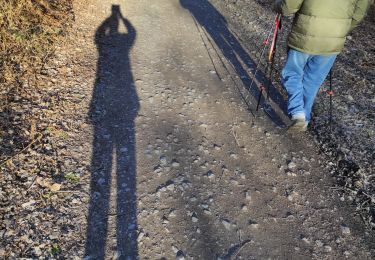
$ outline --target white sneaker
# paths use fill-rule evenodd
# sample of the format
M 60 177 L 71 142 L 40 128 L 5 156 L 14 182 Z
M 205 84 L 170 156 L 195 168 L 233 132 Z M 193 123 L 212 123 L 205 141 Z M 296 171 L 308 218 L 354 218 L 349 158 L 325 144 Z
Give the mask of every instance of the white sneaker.
M 289 126 L 287 131 L 290 132 L 303 132 L 307 131 L 307 129 L 308 123 L 304 120 L 306 119 L 297 118 L 299 119 L 292 119 L 292 124 Z

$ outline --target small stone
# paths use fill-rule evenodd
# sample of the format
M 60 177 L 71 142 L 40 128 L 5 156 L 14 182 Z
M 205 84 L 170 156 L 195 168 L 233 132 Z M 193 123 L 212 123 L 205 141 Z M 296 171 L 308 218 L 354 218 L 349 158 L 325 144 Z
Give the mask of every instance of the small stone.
M 296 168 L 297 166 L 294 162 L 290 162 L 287 167 L 288 167 L 289 170 L 292 170 Z
M 348 102 L 349 101 L 354 101 L 354 99 L 351 95 L 347 95 Z
M 349 235 L 351 233 L 350 228 L 345 225 L 341 225 L 340 229 L 341 227 L 341 232 L 346 235 Z
M 308 158 L 304 157 L 302 157 L 302 160 L 305 162 L 310 162 L 310 160 Z
M 257 229 L 258 229 L 259 225 L 257 222 L 253 221 L 250 220 L 249 223 L 250 228 Z
M 138 243 L 142 240 L 145 235 L 145 233 L 141 230 L 138 235 L 137 241 Z
M 173 184 L 170 184 L 166 187 L 169 191 L 173 191 L 175 188 L 175 184 L 171 183 Z
M 136 224 L 130 224 L 129 223 L 128 228 L 129 231 L 137 229 L 136 228 Z
M 245 196 L 246 200 L 251 201 L 251 199 L 252 199 L 249 191 L 246 191 Z
M 241 211 L 242 209 L 243 212 L 247 212 L 248 211 L 248 207 L 246 205 L 242 205 Z
M 161 156 L 160 159 L 160 165 L 163 166 L 167 165 L 167 160 L 166 156 Z
M 55 232 L 57 233 L 53 233 L 49 235 L 49 238 L 52 240 L 57 240 L 59 237 L 60 236 L 59 233 Z
M 112 259 L 116 260 L 121 259 L 122 256 L 120 252 L 118 251 L 114 251 L 114 252 L 111 259 Z
M 231 158 L 236 159 L 238 158 L 238 155 L 234 153 L 231 153 L 230 156 Z
M 204 209 L 204 212 L 203 210 L 204 214 L 208 215 L 212 215 L 211 211 L 207 209 Z
M 38 247 L 36 247 L 32 250 L 34 250 L 34 254 L 37 256 L 41 256 L 42 254 L 42 250 Z
M 32 207 L 31 206 L 36 203 L 36 201 L 34 200 L 29 200 L 31 201 L 22 204 L 21 207 L 24 208 L 34 208 Z
M 196 214 L 194 213 L 192 216 L 192 222 L 194 223 L 198 222 L 198 218 Z
M 332 247 L 327 245 L 325 246 L 324 247 L 324 252 L 328 253 L 332 251 Z
M 176 217 L 176 215 L 175 210 L 171 210 L 171 211 L 168 216 L 171 218 Z
M 178 161 L 174 160 L 172 162 L 172 167 L 176 168 L 180 166 L 180 163 Z
M 219 145 L 215 144 L 214 145 L 214 149 L 216 150 L 220 150 L 221 148 Z
M 225 229 L 230 230 L 231 230 L 231 223 L 227 220 L 222 220 L 222 224 L 224 225 Z
M 315 244 L 317 247 L 322 247 L 324 245 L 322 241 L 321 240 L 317 240 L 316 239 Z
M 104 178 L 101 178 L 96 182 L 100 185 L 104 185 L 106 181 Z
M 154 168 L 154 173 L 160 175 L 162 172 L 162 167 L 159 165 Z
M 120 152 L 125 152 L 123 153 L 128 152 L 128 148 L 126 147 L 122 147 L 121 149 L 120 147 Z
M 306 244 L 310 244 L 310 242 L 308 238 L 304 237 L 303 236 L 302 241 L 306 243 Z
M 205 209 L 208 209 L 209 207 L 209 205 L 205 204 L 201 204 L 200 206 Z
M 215 175 L 212 171 L 208 171 L 206 174 L 206 176 L 210 179 L 214 178 L 215 176 Z

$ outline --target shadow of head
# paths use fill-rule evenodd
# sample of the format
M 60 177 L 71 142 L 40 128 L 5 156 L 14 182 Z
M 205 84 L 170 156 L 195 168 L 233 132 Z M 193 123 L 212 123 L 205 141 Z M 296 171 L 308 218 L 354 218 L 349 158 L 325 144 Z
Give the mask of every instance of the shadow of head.
M 111 10 L 111 14 L 106 20 L 103 24 L 105 28 L 105 29 L 101 34 L 101 36 L 107 36 L 114 35 L 119 33 L 119 24 L 121 19 L 122 21 L 123 17 L 123 16 L 121 12 L 120 5 L 112 5 Z
M 201 25 L 206 26 L 204 25 L 209 25 L 210 27 L 214 26 L 215 27 L 222 26 L 227 23 L 226 19 L 225 18 L 209 1 L 205 0 L 180 0 L 180 2 L 181 6 L 191 12 L 195 19 L 197 19 Z
M 120 9 L 120 5 L 117 5 L 113 4 L 112 7 L 112 13 L 117 13 L 115 12 L 120 13 L 121 12 Z

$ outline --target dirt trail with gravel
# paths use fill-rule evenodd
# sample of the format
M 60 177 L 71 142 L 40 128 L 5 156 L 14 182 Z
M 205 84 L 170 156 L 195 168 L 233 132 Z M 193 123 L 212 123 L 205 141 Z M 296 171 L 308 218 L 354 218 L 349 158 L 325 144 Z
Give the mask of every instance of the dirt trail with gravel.
M 61 220 L 52 222 L 57 230 L 69 221 L 67 231 L 53 237 L 61 249 L 60 255 L 68 259 L 175 259 L 370 259 L 375 256 L 373 235 L 365 231 L 360 219 L 348 204 L 340 201 L 329 176 L 325 159 L 319 155 L 314 142 L 309 135 L 291 136 L 269 119 L 266 113 L 254 111 L 254 103 L 248 108 L 241 97 L 238 69 L 228 66 L 228 60 L 236 50 L 231 40 L 236 36 L 225 30 L 226 22 L 211 28 L 205 19 L 221 19 L 220 13 L 206 1 L 165 0 L 149 1 L 144 0 L 112 1 L 89 0 L 75 6 L 76 21 L 70 43 L 58 48 L 57 57 L 61 66 L 57 78 L 61 85 L 72 86 L 81 98 L 81 103 L 72 110 L 61 111 L 61 115 L 75 131 L 70 131 L 66 147 L 59 154 L 64 157 L 63 171 L 80 173 L 79 186 L 61 187 L 61 205 L 55 205 L 56 212 L 68 211 Z M 40 250 L 29 255 L 43 256 L 45 251 Z M 199 7 L 206 4 L 206 17 Z M 227 46 L 217 51 L 225 41 Z M 239 59 L 239 64 L 250 64 Z M 214 30 L 222 30 L 218 35 Z

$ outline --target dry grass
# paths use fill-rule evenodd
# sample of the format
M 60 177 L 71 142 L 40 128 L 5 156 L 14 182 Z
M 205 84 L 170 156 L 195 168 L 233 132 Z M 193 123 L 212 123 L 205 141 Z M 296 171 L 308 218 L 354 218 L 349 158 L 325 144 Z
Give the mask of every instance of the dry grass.
M 43 61 L 44 57 L 50 53 L 54 44 L 64 32 L 65 26 L 69 20 L 69 13 L 71 13 L 72 4 L 72 0 L 0 0 L 0 74 L 1 92 L 4 92 L 4 83 L 9 88 L 22 81 L 22 76 L 29 73 L 35 73 L 35 71 Z
M 0 161 L 23 149 L 29 141 L 23 137 L 24 128 L 30 130 L 32 118 L 39 115 L 24 116 L 29 110 L 29 114 L 33 114 L 26 104 L 32 102 L 29 93 L 35 93 L 38 82 L 34 80 L 30 84 L 30 79 L 34 77 L 43 67 L 43 65 L 52 54 L 56 45 L 64 35 L 73 17 L 72 0 L 0 0 Z

